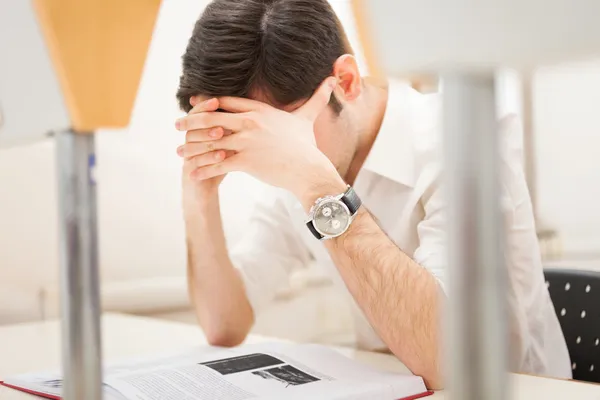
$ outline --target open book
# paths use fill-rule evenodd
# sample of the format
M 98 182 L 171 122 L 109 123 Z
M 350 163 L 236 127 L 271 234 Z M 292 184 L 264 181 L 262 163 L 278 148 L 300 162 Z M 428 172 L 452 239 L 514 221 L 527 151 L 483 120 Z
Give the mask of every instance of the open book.
M 378 400 L 415 399 L 429 395 L 422 379 L 416 376 L 376 371 L 323 346 L 277 343 L 246 345 L 229 349 L 210 347 L 199 348 L 177 355 L 132 360 L 107 367 L 104 374 L 104 400 L 240 400 L 252 399 L 263 400 L 329 399 L 334 400 Z M 2 384 L 6 386 L 52 399 L 60 399 L 62 383 L 59 373 L 42 372 L 9 377 Z

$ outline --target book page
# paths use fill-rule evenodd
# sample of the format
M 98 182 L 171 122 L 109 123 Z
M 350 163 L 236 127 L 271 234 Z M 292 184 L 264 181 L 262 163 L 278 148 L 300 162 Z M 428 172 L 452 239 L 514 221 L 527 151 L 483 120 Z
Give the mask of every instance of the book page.
M 351 361 L 334 351 L 321 346 L 277 344 L 261 344 L 231 349 L 224 349 L 218 353 L 213 353 L 209 359 L 200 354 L 172 360 L 168 363 L 132 372 L 127 372 L 107 377 L 106 382 L 130 399 L 143 400 L 205 400 L 285 399 L 289 400 L 310 398 L 345 399 L 381 399 L 390 400 L 427 391 L 420 377 L 378 372 Z

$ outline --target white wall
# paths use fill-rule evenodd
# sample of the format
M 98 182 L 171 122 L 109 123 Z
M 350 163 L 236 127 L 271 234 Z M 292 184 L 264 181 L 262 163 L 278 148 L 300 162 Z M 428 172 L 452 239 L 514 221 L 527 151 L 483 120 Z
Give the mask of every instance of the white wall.
M 538 205 L 540 217 L 551 227 L 558 230 L 563 242 L 563 248 L 566 255 L 580 256 L 581 255 L 600 256 L 600 60 L 583 63 L 567 64 L 539 70 L 534 81 L 534 92 L 535 100 L 534 119 L 536 130 Z
M 55 163 L 53 142 L 48 140 L 31 145 L 0 150 L 0 292 L 3 286 L 18 287 L 40 287 L 43 282 L 56 282 L 56 270 L 58 251 L 58 244 L 56 236 L 58 207 L 56 202 Z

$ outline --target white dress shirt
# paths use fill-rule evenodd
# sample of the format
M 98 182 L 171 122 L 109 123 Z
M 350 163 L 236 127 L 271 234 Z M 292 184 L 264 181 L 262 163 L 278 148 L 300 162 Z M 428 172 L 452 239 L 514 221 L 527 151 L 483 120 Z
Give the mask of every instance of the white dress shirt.
M 404 83 L 391 81 L 388 103 L 382 126 L 368 158 L 357 176 L 354 186 L 364 205 L 377 220 L 380 226 L 402 251 L 431 272 L 445 290 L 447 275 L 446 261 L 445 208 L 440 189 L 441 161 L 440 112 L 441 100 L 439 95 L 422 95 Z M 522 148 L 517 117 L 507 117 L 501 121 L 501 136 L 504 142 L 502 200 L 508 238 L 506 258 L 509 272 L 508 302 L 510 309 L 511 347 L 513 366 L 517 371 L 566 378 L 571 376 L 570 362 L 565 341 L 545 284 L 531 203 L 522 167 Z M 305 225 L 306 214 L 299 202 L 289 194 L 278 191 L 258 202 L 246 234 L 232 252 L 232 261 L 241 272 L 249 299 L 256 313 L 273 298 L 277 290 L 287 285 L 292 272 L 314 262 L 330 276 L 334 284 L 351 304 L 359 348 L 379 349 L 387 348 L 370 325 L 350 294 L 323 244 L 314 238 Z

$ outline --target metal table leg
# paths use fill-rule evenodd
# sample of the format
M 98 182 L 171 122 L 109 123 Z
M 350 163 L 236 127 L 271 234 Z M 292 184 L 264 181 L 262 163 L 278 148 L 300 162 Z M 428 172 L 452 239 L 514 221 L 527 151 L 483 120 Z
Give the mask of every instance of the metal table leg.
M 96 192 L 93 169 L 95 163 L 94 142 L 94 135 L 80 135 L 70 131 L 57 134 L 57 148 L 59 181 L 61 268 L 62 336 L 63 366 L 64 385 L 63 400 L 98 400 L 102 399 L 101 384 L 101 349 L 97 230 L 96 207 Z
M 507 395 L 507 342 L 505 308 L 505 268 L 503 252 L 503 227 L 499 205 L 500 192 L 499 171 L 499 145 L 495 109 L 494 74 L 490 73 L 481 75 L 451 74 L 443 76 L 445 158 L 448 173 L 449 225 L 449 306 L 447 314 L 448 340 L 445 347 L 448 354 L 447 383 L 452 399 L 469 400 L 496 400 L 505 399 Z

